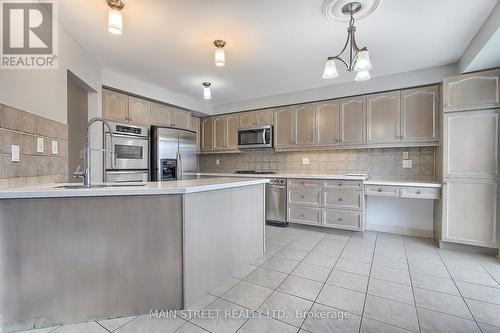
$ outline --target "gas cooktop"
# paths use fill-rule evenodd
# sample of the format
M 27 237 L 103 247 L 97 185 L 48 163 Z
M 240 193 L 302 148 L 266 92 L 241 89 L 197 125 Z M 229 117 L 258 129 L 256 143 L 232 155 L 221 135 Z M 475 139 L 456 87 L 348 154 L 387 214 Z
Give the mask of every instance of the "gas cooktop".
M 234 173 L 239 174 L 275 174 L 275 172 L 267 171 L 263 171 L 245 170 L 239 170 Z

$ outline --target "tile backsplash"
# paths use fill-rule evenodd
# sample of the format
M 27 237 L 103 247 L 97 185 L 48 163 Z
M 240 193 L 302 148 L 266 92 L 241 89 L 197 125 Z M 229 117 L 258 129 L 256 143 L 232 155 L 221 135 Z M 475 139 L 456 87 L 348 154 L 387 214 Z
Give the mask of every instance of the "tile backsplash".
M 367 173 L 371 177 L 382 179 L 420 180 L 435 180 L 436 176 L 435 169 L 435 147 L 414 147 L 412 148 L 382 148 L 366 149 L 309 151 L 297 152 L 251 151 L 241 153 L 200 155 L 199 167 L 201 172 L 234 172 L 238 170 L 246 170 L 291 173 L 322 174 L 343 174 L 348 172 Z M 403 168 L 403 152 L 408 152 L 413 164 L 411 168 Z M 308 160 L 309 164 L 302 164 Z
M 66 181 L 68 177 L 68 129 L 67 125 L 20 110 L 0 103 L 0 188 L 16 187 L 61 181 Z M 19 145 L 20 155 L 19 162 L 11 162 L 11 145 Z M 37 152 L 37 141 L 40 137 L 43 141 L 43 152 Z M 52 141 L 57 141 L 57 154 L 52 153 Z

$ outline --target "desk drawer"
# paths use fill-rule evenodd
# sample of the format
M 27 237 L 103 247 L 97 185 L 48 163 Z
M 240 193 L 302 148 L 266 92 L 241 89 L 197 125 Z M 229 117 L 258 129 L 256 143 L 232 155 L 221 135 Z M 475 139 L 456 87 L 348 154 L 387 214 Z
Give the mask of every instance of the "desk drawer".
M 399 188 L 398 186 L 376 185 L 365 185 L 365 191 L 366 195 L 380 196 L 391 197 L 399 197 Z
M 324 191 L 323 202 L 323 206 L 332 208 L 353 209 L 363 209 L 363 199 L 364 193 L 354 189 L 338 190 L 329 189 Z
M 288 179 L 288 186 L 295 186 L 314 187 L 321 187 L 321 180 L 307 179 Z
M 401 187 L 400 189 L 400 193 L 401 197 L 406 198 L 429 199 L 440 199 L 440 188 L 417 187 Z
M 343 211 L 339 210 L 329 209 L 323 209 L 322 225 L 326 227 L 330 227 L 346 229 L 355 230 L 360 230 L 362 227 L 362 212 Z
M 347 189 L 362 190 L 362 181 L 342 180 L 326 180 L 322 183 L 325 188 L 340 189 Z
M 288 204 L 306 205 L 319 207 L 321 202 L 321 190 L 319 189 L 299 187 L 288 187 Z
M 292 223 L 308 224 L 315 225 L 321 225 L 321 209 L 312 207 L 301 206 L 297 206 L 289 205 L 288 208 L 288 221 Z

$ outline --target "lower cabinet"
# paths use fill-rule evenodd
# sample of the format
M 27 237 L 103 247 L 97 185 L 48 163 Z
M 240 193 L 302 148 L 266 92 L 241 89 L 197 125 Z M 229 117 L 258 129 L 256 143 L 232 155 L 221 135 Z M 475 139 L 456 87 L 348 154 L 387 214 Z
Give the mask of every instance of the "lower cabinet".
M 288 222 L 294 223 L 360 231 L 364 229 L 364 196 L 362 182 L 360 181 L 289 179 L 288 182 Z

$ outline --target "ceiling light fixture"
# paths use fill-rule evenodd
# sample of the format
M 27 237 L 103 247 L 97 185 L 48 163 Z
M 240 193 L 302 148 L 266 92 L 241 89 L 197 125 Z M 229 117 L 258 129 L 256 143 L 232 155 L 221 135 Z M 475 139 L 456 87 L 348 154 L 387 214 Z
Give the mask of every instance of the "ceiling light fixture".
M 369 56 L 368 50 L 366 47 L 360 48 L 356 43 L 355 34 L 356 28 L 354 24 L 354 14 L 360 11 L 362 6 L 360 2 L 351 2 L 346 4 L 342 8 L 342 14 L 351 16 L 350 17 L 349 25 L 347 29 L 348 34 L 346 42 L 341 52 L 337 55 L 328 57 L 324 68 L 323 78 L 326 79 L 336 78 L 338 74 L 335 62 L 337 60 L 344 64 L 349 72 L 356 71 L 357 73 L 355 80 L 358 81 L 364 81 L 371 78 L 369 71 L 372 67 Z M 346 62 L 341 56 L 347 50 L 349 54 L 349 58 Z
M 215 40 L 214 42 L 215 48 L 216 46 L 215 53 L 215 65 L 219 67 L 221 67 L 225 65 L 225 53 L 224 48 L 226 44 L 227 43 L 223 40 Z
M 204 99 L 211 99 L 211 87 L 210 89 L 211 83 L 209 82 L 204 82 L 202 83 L 204 87 L 203 94 Z
M 108 5 L 110 8 L 108 14 L 108 30 L 111 34 L 121 35 L 123 30 L 123 19 L 121 11 L 125 5 L 122 0 L 106 0 Z

